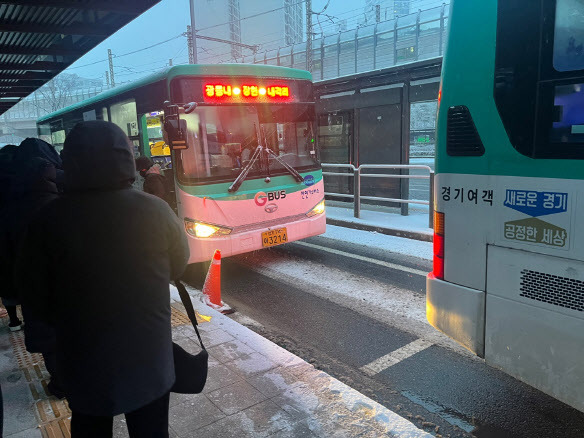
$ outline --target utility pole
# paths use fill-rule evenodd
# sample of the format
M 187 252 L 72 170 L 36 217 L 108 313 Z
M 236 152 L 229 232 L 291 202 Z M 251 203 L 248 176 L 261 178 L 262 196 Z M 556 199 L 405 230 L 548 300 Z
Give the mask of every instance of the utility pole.
M 192 64 L 196 64 L 197 62 L 197 40 L 196 36 L 195 15 L 195 6 L 194 4 L 195 0 L 190 0 L 191 28 L 191 32 L 192 38 L 191 36 L 192 44 Z
M 112 88 L 115 87 L 114 69 L 113 62 L 113 58 L 112 54 L 111 49 L 108 49 L 108 56 L 109 64 L 110 76 L 111 86 Z
M 189 59 L 189 64 L 194 64 L 193 47 L 193 35 L 192 30 L 190 25 L 187 25 L 187 30 L 186 34 L 187 38 L 188 53 Z
M 382 20 L 380 20 L 381 16 L 381 6 L 380 4 L 376 4 L 375 6 L 376 22 L 377 23 L 378 23 Z
M 173 60 L 171 59 L 173 58 L 169 59 L 169 66 L 172 66 L 173 64 Z
M 110 88 L 110 84 L 109 73 L 106 69 L 105 73 L 106 83 L 108 89 Z
M 312 72 L 313 63 L 312 60 L 312 9 L 311 5 L 313 0 L 306 0 L 306 61 L 306 71 Z

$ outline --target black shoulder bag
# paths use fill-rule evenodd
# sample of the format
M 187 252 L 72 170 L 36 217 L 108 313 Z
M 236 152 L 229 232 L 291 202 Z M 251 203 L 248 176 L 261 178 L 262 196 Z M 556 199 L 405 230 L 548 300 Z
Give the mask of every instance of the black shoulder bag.
M 202 392 L 206 382 L 208 370 L 208 353 L 203 344 L 198 330 L 196 316 L 190 297 L 187 292 L 185 287 L 180 281 L 176 280 L 175 284 L 178 290 L 181 300 L 192 323 L 198 338 L 202 350 L 197 354 L 193 355 L 184 350 L 181 346 L 173 342 L 173 346 L 174 364 L 176 379 L 174 384 L 170 391 L 175 393 L 192 394 L 196 394 Z

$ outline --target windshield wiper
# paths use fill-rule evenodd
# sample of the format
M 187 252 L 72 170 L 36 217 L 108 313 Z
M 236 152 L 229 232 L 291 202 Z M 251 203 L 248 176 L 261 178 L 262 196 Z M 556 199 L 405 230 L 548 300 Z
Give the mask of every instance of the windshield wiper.
M 257 160 L 263 148 L 261 145 L 258 145 L 248 163 L 242 170 L 238 176 L 231 185 L 228 189 L 228 192 L 233 192 L 237 191 L 245 179 L 246 179 L 249 172 Z
M 266 147 L 266 151 L 292 175 L 297 182 L 303 182 L 304 178 L 301 176 L 299 172 L 283 160 L 270 149 Z

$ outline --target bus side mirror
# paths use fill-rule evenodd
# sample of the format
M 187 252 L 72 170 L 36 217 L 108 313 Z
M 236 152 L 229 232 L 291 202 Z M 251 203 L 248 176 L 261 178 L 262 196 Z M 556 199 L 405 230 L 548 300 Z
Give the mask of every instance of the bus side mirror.
M 180 119 L 179 113 L 179 109 L 177 105 L 171 105 L 167 102 L 165 102 L 166 106 L 165 109 L 164 126 L 164 130 L 166 134 L 170 148 L 173 150 L 183 150 L 188 149 L 187 136 L 187 124 L 185 120 Z
M 183 150 L 188 149 L 187 136 L 187 124 L 185 120 L 179 118 L 177 119 L 169 119 L 165 120 L 164 125 L 164 129 L 167 135 L 168 140 L 170 144 L 169 145 L 172 150 Z
M 191 102 L 187 104 L 184 107 L 185 114 L 189 114 L 196 109 L 197 105 L 197 103 L 195 102 Z

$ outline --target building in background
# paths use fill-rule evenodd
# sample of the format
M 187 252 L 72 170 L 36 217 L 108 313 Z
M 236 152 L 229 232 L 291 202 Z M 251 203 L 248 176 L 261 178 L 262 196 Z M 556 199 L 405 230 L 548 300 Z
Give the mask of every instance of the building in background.
M 7 144 L 18 144 L 27 137 L 37 137 L 36 120 L 41 117 L 57 110 L 89 98 L 104 91 L 103 81 L 99 79 L 89 79 L 74 74 L 62 73 L 22 100 L 0 117 L 0 146 Z
M 237 0 L 201 0 L 194 3 L 196 31 L 200 35 L 221 39 L 237 43 L 242 42 L 249 45 L 255 45 L 262 51 L 294 44 L 304 41 L 304 3 L 293 0 L 280 0 L 268 2 L 241 2 Z M 210 41 L 198 38 L 197 43 L 197 59 L 199 63 L 209 63 L 232 62 L 240 60 L 242 56 L 248 56 L 254 53 L 249 49 L 233 44 L 215 41 Z

